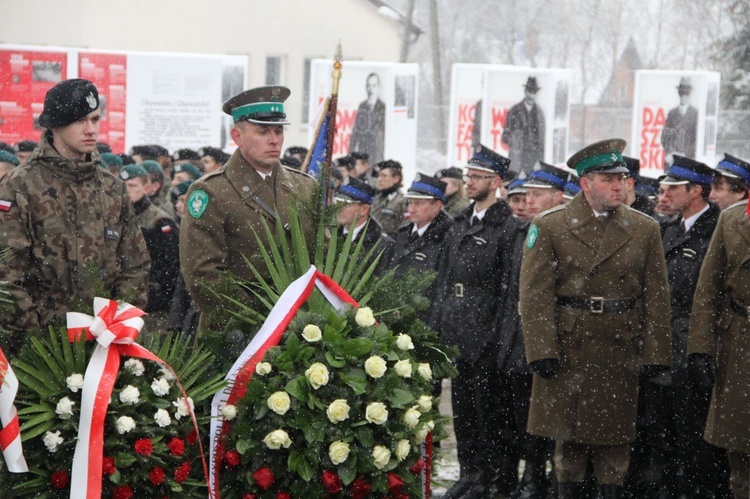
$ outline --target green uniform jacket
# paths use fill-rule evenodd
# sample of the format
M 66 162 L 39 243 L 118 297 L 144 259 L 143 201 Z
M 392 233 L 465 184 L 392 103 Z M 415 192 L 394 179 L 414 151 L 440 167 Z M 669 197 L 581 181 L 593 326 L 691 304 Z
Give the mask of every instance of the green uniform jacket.
M 694 299 L 688 342 L 688 354 L 699 353 L 708 355 L 716 359 L 717 373 L 705 430 L 705 439 L 716 446 L 745 453 L 750 452 L 750 321 L 735 313 L 728 305 L 730 299 L 745 308 L 750 305 L 750 218 L 746 213 L 747 201 L 743 201 L 728 208 L 721 214 L 701 269 Z
M 9 211 L 0 211 L 0 245 L 15 249 L 14 255 L 8 266 L 0 271 L 0 280 L 8 281 L 16 309 L 11 316 L 1 322 L 13 331 L 27 331 L 52 323 L 64 324 L 65 314 L 74 309 L 91 314 L 95 294 L 107 293 L 115 299 L 130 295 L 131 303 L 140 308 L 145 308 L 150 259 L 143 236 L 137 224 L 133 207 L 127 195 L 124 182 L 100 167 L 100 156 L 94 152 L 90 161 L 68 161 L 51 146 L 46 132 L 28 162 L 12 170 L 0 181 L 0 199 L 11 202 Z
M 654 220 L 623 205 L 613 212 L 604 231 L 580 192 L 570 203 L 541 214 L 532 223 L 525 243 L 520 280 L 520 311 L 528 363 L 551 358 L 560 360 L 560 370 L 551 380 L 534 375 L 528 427 L 529 433 L 553 439 L 593 445 L 620 445 L 634 440 L 638 395 L 639 369 L 641 365 L 671 365 L 669 287 L 659 227 Z M 556 304 L 558 296 L 583 298 L 600 297 L 613 300 L 638 298 L 638 306 L 626 312 L 597 314 Z
M 209 312 L 222 311 L 225 301 L 207 290 L 203 283 L 218 285 L 222 283 L 225 271 L 250 281 L 256 280 L 245 259 L 246 257 L 267 281 L 269 275 L 260 253 L 253 230 L 265 241 L 263 220 L 273 229 L 276 221 L 272 213 L 276 211 L 284 224 L 288 221 L 288 210 L 291 203 L 297 198 L 308 199 L 315 185 L 315 180 L 299 171 L 280 166 L 274 168 L 272 176 L 273 186 L 265 181 L 237 150 L 225 166 L 201 178 L 191 185 L 185 210 L 180 227 L 180 260 L 183 274 L 187 288 L 202 313 L 201 328 L 224 329 L 225 323 L 216 321 L 209 323 L 204 319 Z M 235 298 L 247 303 L 251 302 L 247 293 L 236 293 Z

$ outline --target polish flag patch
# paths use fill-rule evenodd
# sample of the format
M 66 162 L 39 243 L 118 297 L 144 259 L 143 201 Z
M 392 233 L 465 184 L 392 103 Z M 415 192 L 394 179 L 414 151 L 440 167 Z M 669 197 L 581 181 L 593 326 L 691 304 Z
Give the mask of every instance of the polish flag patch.
M 0 199 L 0 211 L 9 211 L 12 205 L 11 201 L 4 200 Z
M 161 230 L 163 234 L 164 233 L 169 233 L 172 231 L 172 227 L 168 225 L 166 226 L 162 226 Z

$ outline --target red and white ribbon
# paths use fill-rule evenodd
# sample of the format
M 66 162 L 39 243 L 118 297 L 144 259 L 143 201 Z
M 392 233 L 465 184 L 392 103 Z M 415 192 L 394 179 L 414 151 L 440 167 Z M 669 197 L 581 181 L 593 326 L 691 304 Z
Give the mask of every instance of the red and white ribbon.
M 110 398 L 120 366 L 120 355 L 145 359 L 162 364 L 174 375 L 183 397 L 187 398 L 183 388 L 172 368 L 159 358 L 135 342 L 144 324 L 142 317 L 143 311 L 131 305 L 97 297 L 94 301 L 94 317 L 80 313 L 67 313 L 68 338 L 71 342 L 77 341 L 83 333 L 86 340 L 96 340 L 97 344 L 87 366 L 83 384 L 78 438 L 74 455 L 71 477 L 71 499 L 100 499 L 102 494 L 102 469 L 105 419 Z M 198 428 L 194 413 L 187 403 L 196 433 Z M 208 473 L 204 458 L 204 472 Z
M 9 471 L 15 473 L 21 473 L 28 472 L 28 467 L 23 454 L 19 425 L 18 413 L 14 404 L 19 385 L 18 380 L 2 350 L 0 350 L 0 372 L 4 372 L 4 378 L 0 380 L 0 421 L 3 427 L 0 431 L 0 445 L 6 465 Z
M 342 288 L 328 276 L 317 271 L 313 265 L 305 274 L 290 284 L 280 297 L 258 332 L 233 365 L 226 377 L 227 386 L 215 395 L 212 404 L 212 414 L 210 430 L 211 447 L 210 460 L 210 490 L 213 490 L 216 498 L 220 498 L 219 483 L 219 471 L 224 450 L 226 436 L 230 429 L 230 424 L 225 422 L 220 410 L 227 405 L 235 405 L 244 395 L 247 384 L 254 373 L 256 364 L 260 362 L 268 349 L 278 344 L 287 328 L 299 309 L 307 300 L 316 286 L 337 311 L 348 305 L 357 307 L 358 303 Z

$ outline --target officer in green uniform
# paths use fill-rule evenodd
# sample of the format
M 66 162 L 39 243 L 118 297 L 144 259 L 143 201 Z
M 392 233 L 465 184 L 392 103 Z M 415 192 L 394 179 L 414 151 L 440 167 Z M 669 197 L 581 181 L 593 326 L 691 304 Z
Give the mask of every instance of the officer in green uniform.
M 304 173 L 281 166 L 279 159 L 283 149 L 284 125 L 288 124 L 284 110 L 284 103 L 290 94 L 289 88 L 279 86 L 267 86 L 241 92 L 224 103 L 223 111 L 233 117 L 234 125 L 230 135 L 238 147 L 224 166 L 194 182 L 189 189 L 186 211 L 181 224 L 180 259 L 187 288 L 201 311 L 201 328 L 225 329 L 229 318 L 225 310 L 226 299 L 212 292 L 217 288 L 252 306 L 258 306 L 247 292 L 235 287 L 226 288 L 226 271 L 249 281 L 257 280 L 245 258 L 268 280 L 269 275 L 261 257 L 254 233 L 264 234 L 263 221 L 273 228 L 277 215 L 283 225 L 288 223 L 290 205 L 297 199 L 308 199 L 314 188 L 315 180 Z
M 567 164 L 579 173 L 582 191 L 567 204 L 542 213 L 533 220 L 526 240 L 520 278 L 520 308 L 527 360 L 534 375 L 528 426 L 529 433 L 556 440 L 555 469 L 559 484 L 559 497 L 563 499 L 580 497 L 579 484 L 584 478 L 588 459 L 592 460 L 595 474 L 604 498 L 622 498 L 622 483 L 629 464 L 629 445 L 635 438 L 639 377 L 651 378 L 670 366 L 671 358 L 669 313 L 669 288 L 659 226 L 653 219 L 624 205 L 624 175 L 627 171 L 621 155 L 625 140 L 613 139 L 588 146 L 569 159 Z

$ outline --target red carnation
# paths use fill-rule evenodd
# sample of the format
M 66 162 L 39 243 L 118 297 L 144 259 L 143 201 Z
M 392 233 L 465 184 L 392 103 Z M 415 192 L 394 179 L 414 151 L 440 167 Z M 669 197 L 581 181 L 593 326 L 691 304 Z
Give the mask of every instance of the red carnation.
M 185 438 L 186 442 L 190 445 L 192 445 L 196 443 L 197 439 L 197 434 L 195 430 L 192 430 Z
M 149 478 L 151 482 L 154 486 L 158 486 L 163 482 L 165 477 L 165 473 L 162 468 L 158 466 L 154 468 L 149 472 Z
M 51 474 L 50 479 L 52 484 L 54 488 L 58 489 L 62 489 L 66 487 L 69 483 L 69 477 L 66 471 L 58 471 Z
M 351 498 L 354 499 L 364 499 L 370 492 L 372 488 L 370 484 L 362 479 L 358 478 L 352 483 Z
M 277 492 L 276 499 L 291 499 L 291 497 L 288 493 L 284 491 Z
M 168 443 L 168 447 L 172 455 L 178 456 L 182 456 L 184 452 L 185 448 L 185 443 L 180 439 L 175 437 Z
M 114 457 L 103 457 L 102 466 L 102 471 L 104 475 L 113 475 L 116 471 L 115 461 Z
M 134 447 L 136 453 L 145 456 L 151 455 L 153 452 L 153 448 L 151 440 L 147 438 L 143 438 L 145 439 L 140 439 L 135 442 Z
M 340 492 L 342 488 L 342 482 L 340 478 L 336 473 L 332 471 L 327 470 L 322 473 L 322 482 L 326 490 L 330 494 L 336 494 Z
M 178 467 L 174 472 L 174 478 L 179 484 L 183 482 L 188 478 L 191 468 L 190 462 L 185 462 Z
M 409 470 L 411 473 L 416 475 L 421 474 L 425 466 L 425 464 L 424 460 L 420 458 L 416 462 Z
M 112 499 L 130 499 L 134 497 L 134 494 L 131 488 L 127 485 L 123 485 L 115 488 L 112 493 Z
M 388 484 L 388 488 L 391 493 L 396 494 L 398 493 L 404 484 L 404 481 L 394 473 L 388 473 L 387 478 Z
M 259 469 L 253 473 L 254 480 L 259 487 L 264 491 L 269 489 L 273 483 L 275 478 L 273 473 L 268 467 L 264 467 Z
M 230 469 L 240 464 L 240 454 L 235 450 L 225 452 L 224 456 L 224 460 L 227 464 L 227 468 Z

